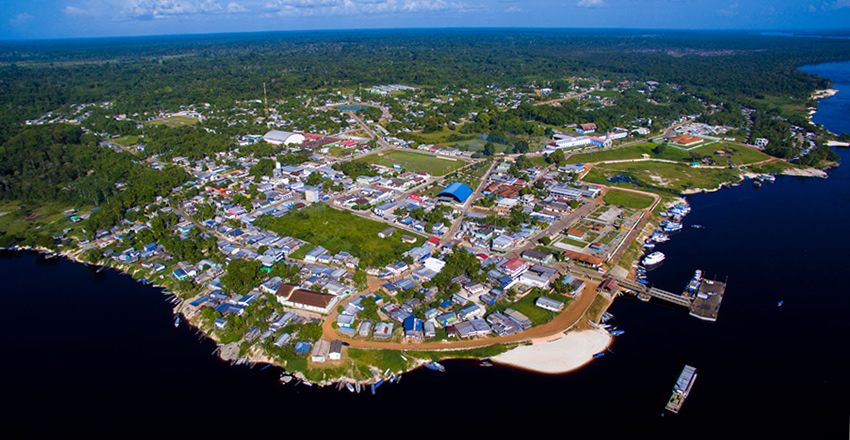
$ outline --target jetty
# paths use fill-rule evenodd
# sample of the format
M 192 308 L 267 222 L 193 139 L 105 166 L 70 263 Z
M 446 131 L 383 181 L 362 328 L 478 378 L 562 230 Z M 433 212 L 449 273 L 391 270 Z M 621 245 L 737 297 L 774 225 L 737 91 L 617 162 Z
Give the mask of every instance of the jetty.
M 688 309 L 691 316 L 703 320 L 712 322 L 716 320 L 727 283 L 703 278 L 699 283 L 699 287 L 693 295 L 688 294 L 687 290 L 682 294 L 677 294 L 642 284 L 636 281 L 608 274 L 607 279 L 615 280 L 620 289 L 639 297 L 647 297 L 665 301 Z

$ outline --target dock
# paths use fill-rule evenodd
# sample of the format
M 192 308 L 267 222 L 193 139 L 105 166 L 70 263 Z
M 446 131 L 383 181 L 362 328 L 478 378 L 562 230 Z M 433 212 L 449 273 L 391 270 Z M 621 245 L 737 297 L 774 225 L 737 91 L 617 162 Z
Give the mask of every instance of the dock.
M 615 280 L 621 289 L 631 292 L 640 298 L 654 298 L 687 308 L 691 316 L 703 320 L 712 322 L 716 320 L 726 286 L 725 282 L 707 279 L 703 279 L 696 295 L 688 296 L 681 294 L 677 294 L 642 284 L 632 280 L 608 274 L 606 278 Z

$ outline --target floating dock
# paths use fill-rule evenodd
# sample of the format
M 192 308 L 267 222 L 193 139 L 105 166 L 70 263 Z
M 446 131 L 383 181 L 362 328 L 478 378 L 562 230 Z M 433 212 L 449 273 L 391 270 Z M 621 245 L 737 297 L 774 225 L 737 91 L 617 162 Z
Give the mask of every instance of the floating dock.
M 725 282 L 707 279 L 700 280 L 699 287 L 694 295 L 684 294 L 677 294 L 652 287 L 627 279 L 612 275 L 606 278 L 616 280 L 618 288 L 631 292 L 643 301 L 647 301 L 651 298 L 659 299 L 687 308 L 690 315 L 699 319 L 714 322 L 716 320 L 726 286 Z

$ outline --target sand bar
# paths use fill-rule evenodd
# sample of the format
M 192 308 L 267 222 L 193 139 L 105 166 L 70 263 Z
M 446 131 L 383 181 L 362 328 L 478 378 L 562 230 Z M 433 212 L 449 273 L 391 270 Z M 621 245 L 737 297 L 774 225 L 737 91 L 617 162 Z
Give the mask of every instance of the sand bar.
M 554 341 L 542 342 L 531 345 L 521 346 L 492 358 L 493 361 L 539 372 L 555 374 L 568 372 L 577 369 L 592 360 L 594 354 L 605 350 L 609 345 L 612 339 L 609 333 L 600 329 L 573 331 Z

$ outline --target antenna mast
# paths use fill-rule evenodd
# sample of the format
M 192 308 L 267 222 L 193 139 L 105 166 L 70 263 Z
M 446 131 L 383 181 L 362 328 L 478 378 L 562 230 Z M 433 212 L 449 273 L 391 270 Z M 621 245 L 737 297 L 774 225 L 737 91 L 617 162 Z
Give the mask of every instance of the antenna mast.
M 268 103 L 267 98 L 266 88 L 266 84 L 264 81 L 263 83 L 264 97 L 265 109 L 266 117 L 268 117 L 269 111 Z

